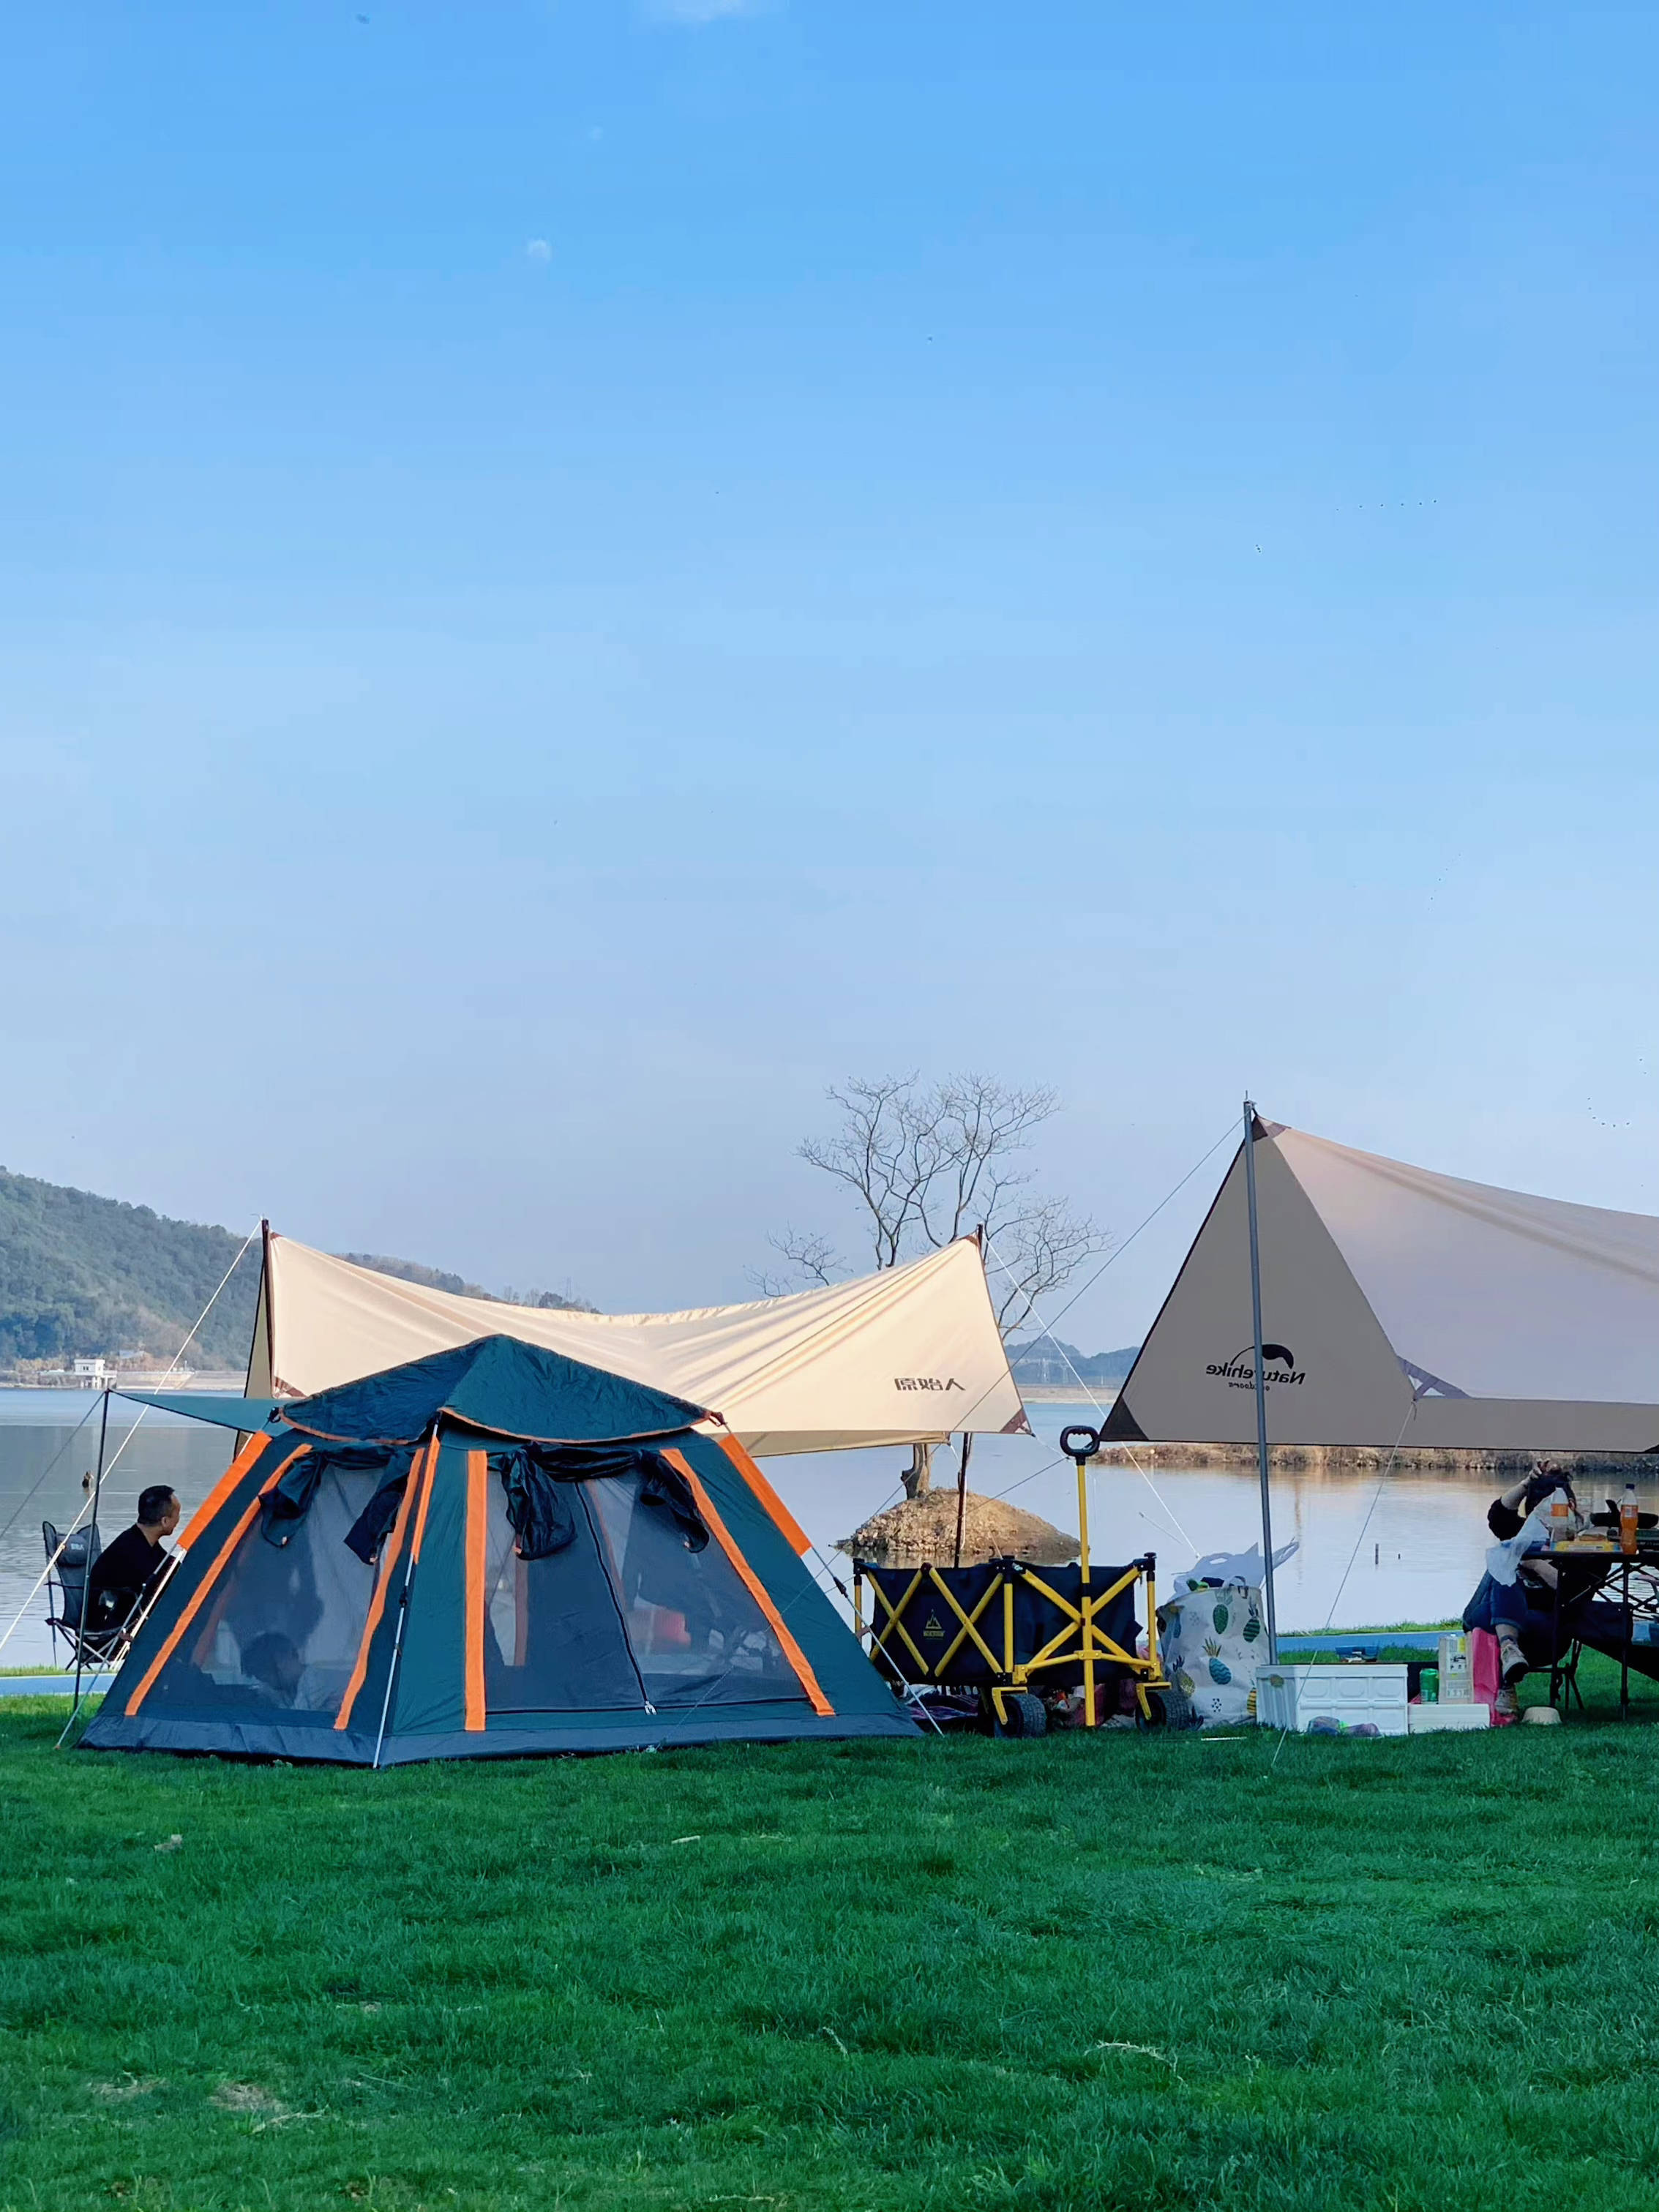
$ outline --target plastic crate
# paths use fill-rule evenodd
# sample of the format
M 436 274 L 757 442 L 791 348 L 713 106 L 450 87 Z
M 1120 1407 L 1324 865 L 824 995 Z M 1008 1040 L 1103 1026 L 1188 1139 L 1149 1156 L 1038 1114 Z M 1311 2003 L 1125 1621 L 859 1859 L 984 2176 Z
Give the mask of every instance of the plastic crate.
M 1407 1706 L 1407 1731 L 1413 1735 L 1442 1732 L 1464 1732 L 1486 1729 L 1491 1725 L 1491 1709 L 1484 1701 L 1447 1705 L 1423 1703 Z
M 1352 1726 L 1370 1723 L 1382 1735 L 1403 1736 L 1408 1732 L 1407 1669 L 1404 1663 L 1346 1664 L 1333 1665 L 1261 1666 L 1255 1673 L 1256 1717 L 1260 1725 L 1304 1733 L 1315 1719 L 1328 1717 Z

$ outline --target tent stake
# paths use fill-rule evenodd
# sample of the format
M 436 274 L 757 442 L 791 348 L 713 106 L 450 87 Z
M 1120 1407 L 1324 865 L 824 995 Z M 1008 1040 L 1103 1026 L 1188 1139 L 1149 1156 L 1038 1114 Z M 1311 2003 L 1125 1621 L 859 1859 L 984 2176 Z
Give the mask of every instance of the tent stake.
M 1253 1322 L 1254 1375 L 1262 1538 L 1268 1664 L 1279 1664 L 1270 1496 L 1270 1476 L 1264 1367 L 1257 1198 L 1254 1153 L 1256 1109 L 1248 1097 L 1243 1103 L 1243 1133 L 1248 1200 Z

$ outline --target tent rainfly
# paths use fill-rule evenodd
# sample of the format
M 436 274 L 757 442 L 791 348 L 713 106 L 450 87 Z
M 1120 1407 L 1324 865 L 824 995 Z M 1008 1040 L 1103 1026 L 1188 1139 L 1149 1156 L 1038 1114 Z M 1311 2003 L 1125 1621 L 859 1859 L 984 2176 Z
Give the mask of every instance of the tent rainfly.
M 1271 1444 L 1605 1452 L 1659 1450 L 1659 1218 L 1568 1203 L 1443 1176 L 1256 1119 L 1252 1123 L 1257 1199 L 1267 1438 Z M 1104 1441 L 1255 1442 L 1257 1431 L 1246 1156 L 1242 1145 L 1102 1431 Z
M 254 1431 L 182 1535 L 172 1569 L 83 1741 L 99 1747 L 228 1753 L 376 1765 L 431 1759 L 647 1747 L 738 1739 L 911 1735 L 910 1725 L 801 1561 L 807 1543 L 745 1450 L 696 1405 L 498 1334 L 274 1409 L 250 1401 L 204 1401 L 205 1417 Z
M 465 1297 L 382 1274 L 267 1232 L 247 1388 L 250 1398 L 309 1395 L 496 1333 L 713 1409 L 750 1452 L 762 1456 L 936 1440 L 963 1431 L 1030 1433 L 1000 1337 L 976 1240 L 963 1237 L 913 1263 L 819 1290 L 732 1306 L 650 1315 L 598 1315 Z

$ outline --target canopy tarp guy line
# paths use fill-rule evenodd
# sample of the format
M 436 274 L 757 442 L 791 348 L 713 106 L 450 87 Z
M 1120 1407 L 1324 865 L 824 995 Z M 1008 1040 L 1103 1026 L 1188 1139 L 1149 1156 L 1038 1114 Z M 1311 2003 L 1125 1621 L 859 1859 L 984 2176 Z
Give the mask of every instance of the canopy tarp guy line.
M 1025 1414 L 1002 1346 L 976 1242 L 962 1238 L 918 1261 L 823 1289 L 738 1305 L 652 1315 L 595 1315 L 467 1297 L 396 1279 L 273 1235 L 268 1236 L 247 1384 L 250 1397 L 307 1396 L 489 1334 L 505 1334 L 712 1409 L 753 1455 L 779 1455 L 933 1440 L 963 1432 L 1026 1432 Z
M 1255 1126 L 1268 1438 L 1272 1444 L 1606 1452 L 1659 1450 L 1659 1218 L 1569 1203 L 1447 1176 L 1258 1120 Z M 1106 1440 L 1254 1442 L 1255 1427 L 1247 1198 L 1242 1146 L 1103 1429 Z

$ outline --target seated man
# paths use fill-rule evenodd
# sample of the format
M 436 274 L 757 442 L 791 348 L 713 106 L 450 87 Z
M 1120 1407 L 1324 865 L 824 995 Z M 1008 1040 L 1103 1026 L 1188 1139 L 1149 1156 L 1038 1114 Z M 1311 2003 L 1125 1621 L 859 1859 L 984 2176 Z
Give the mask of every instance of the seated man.
M 140 1492 L 137 1523 L 117 1537 L 94 1564 L 88 1579 L 85 1618 L 87 1634 L 113 1638 L 144 1600 L 167 1565 L 168 1556 L 161 1547 L 161 1540 L 173 1532 L 180 1516 L 179 1501 L 168 1486 L 152 1486 Z

